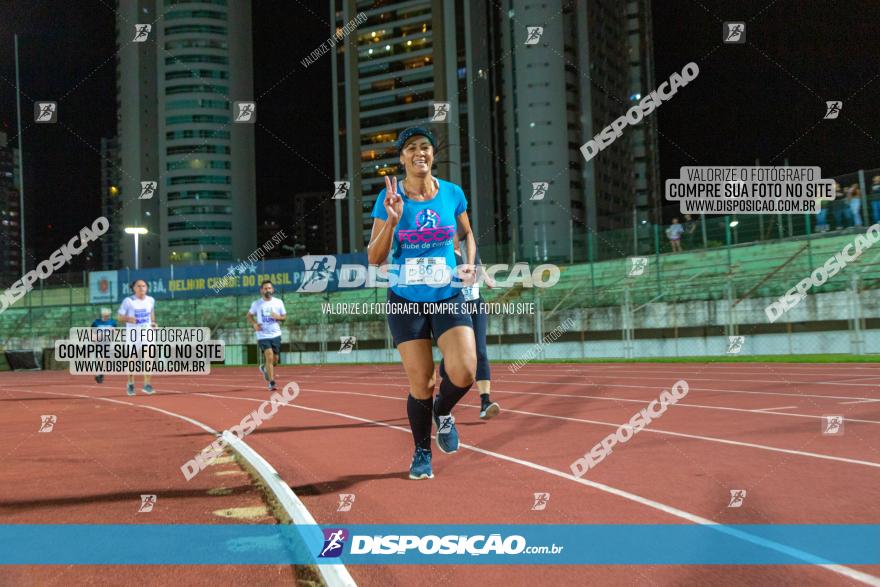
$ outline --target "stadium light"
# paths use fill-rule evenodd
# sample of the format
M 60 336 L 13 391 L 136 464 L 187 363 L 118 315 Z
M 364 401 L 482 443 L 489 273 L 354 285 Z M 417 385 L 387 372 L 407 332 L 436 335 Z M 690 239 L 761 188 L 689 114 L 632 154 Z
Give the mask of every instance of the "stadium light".
M 148 229 L 144 227 L 125 227 L 124 230 L 125 233 L 130 234 L 134 236 L 134 250 L 135 270 L 139 270 L 139 236 L 148 234 Z

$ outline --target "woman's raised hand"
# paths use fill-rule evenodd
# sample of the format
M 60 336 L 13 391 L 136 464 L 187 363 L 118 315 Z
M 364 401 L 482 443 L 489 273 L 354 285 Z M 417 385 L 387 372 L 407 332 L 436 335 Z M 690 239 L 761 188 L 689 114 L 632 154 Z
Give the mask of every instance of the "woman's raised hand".
M 398 181 L 396 177 L 385 176 L 386 192 L 384 202 L 384 206 L 390 222 L 397 224 L 402 216 L 403 201 L 398 192 Z

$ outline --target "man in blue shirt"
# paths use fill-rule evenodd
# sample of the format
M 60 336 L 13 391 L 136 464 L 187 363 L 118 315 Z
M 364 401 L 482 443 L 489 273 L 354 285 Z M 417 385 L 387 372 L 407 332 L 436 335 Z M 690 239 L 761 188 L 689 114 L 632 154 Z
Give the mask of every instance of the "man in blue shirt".
M 93 321 L 91 325 L 92 328 L 115 328 L 117 324 L 116 320 L 111 318 L 111 312 L 109 308 L 101 308 L 101 317 Z M 104 379 L 103 373 L 95 376 L 96 383 L 103 383 Z

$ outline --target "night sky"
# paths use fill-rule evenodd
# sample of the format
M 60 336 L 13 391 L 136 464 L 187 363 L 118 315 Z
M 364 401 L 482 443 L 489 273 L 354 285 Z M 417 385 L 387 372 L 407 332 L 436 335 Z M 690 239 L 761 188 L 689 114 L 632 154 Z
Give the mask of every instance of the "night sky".
M 880 167 L 880 3 L 876 0 L 660 0 L 653 2 L 657 84 L 692 60 L 698 63 L 701 75 L 655 112 L 660 121 L 660 156 L 662 177 L 677 176 L 680 165 L 752 165 L 757 157 L 764 164 L 820 165 L 824 176 Z M 99 138 L 115 134 L 114 14 L 109 0 L 0 0 L 0 125 L 15 137 L 13 31 L 20 34 L 22 71 L 28 242 L 40 260 L 99 214 Z M 328 38 L 330 17 L 326 1 L 299 3 L 282 0 L 254 0 L 254 86 L 259 108 L 256 143 L 258 218 L 272 205 L 284 204 L 294 192 L 326 189 L 333 176 L 332 117 L 330 55 L 325 55 L 304 71 L 299 61 Z M 32 100 L 59 100 L 60 124 L 35 126 L 32 121 Z M 746 45 L 721 45 L 722 21 L 747 21 Z M 839 119 L 823 122 L 824 100 L 844 100 Z

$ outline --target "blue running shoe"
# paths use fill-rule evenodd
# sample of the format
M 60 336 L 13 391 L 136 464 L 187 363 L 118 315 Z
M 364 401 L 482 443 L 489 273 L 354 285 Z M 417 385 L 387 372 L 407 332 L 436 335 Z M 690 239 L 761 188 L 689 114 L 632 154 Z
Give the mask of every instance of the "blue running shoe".
M 143 392 L 148 395 L 150 395 L 154 394 L 154 390 L 151 384 L 145 384 L 143 388 Z
M 438 446 L 442 452 L 449 454 L 457 451 L 459 447 L 459 437 L 455 425 L 455 419 L 451 414 L 444 416 L 438 415 L 436 411 L 436 405 L 439 395 L 435 397 L 433 415 L 434 423 L 437 429 L 436 441 Z
M 259 369 L 262 374 L 264 378 L 267 382 L 269 381 L 269 377 L 264 365 L 260 364 L 262 365 L 259 365 Z
M 128 396 L 134 396 L 135 394 L 135 388 L 134 383 L 128 383 L 127 386 L 126 392 Z
M 413 480 L 426 479 L 432 479 L 433 477 L 431 462 L 432 455 L 430 451 L 416 446 L 410 470 L 409 478 Z

